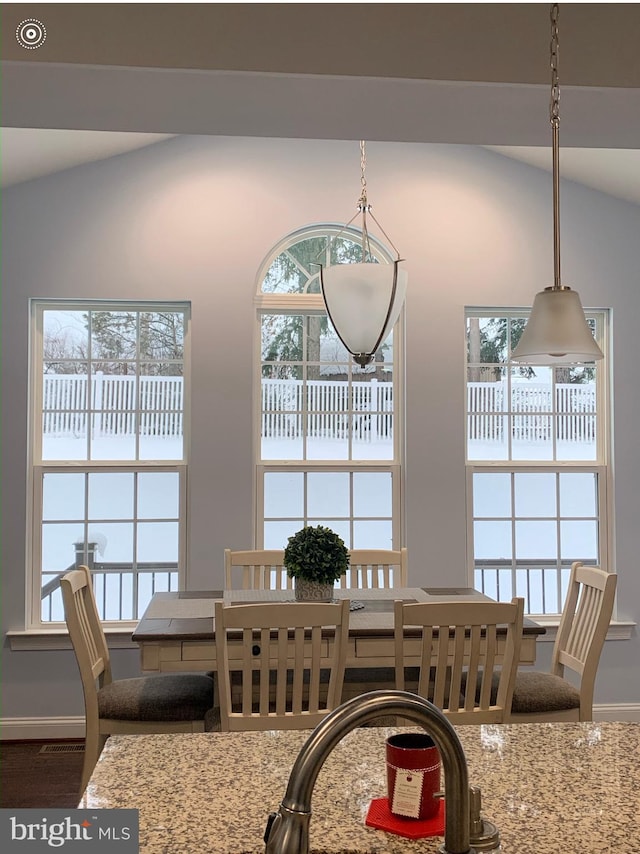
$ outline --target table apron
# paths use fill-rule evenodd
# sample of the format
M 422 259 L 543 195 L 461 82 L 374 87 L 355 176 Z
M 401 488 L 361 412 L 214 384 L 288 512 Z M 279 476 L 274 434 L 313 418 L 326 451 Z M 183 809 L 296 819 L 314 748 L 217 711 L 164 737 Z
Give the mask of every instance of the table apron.
M 140 641 L 141 663 L 142 670 L 149 672 L 203 671 L 216 670 L 216 653 L 214 640 L 203 639 L 199 640 L 184 640 Z M 349 638 L 346 665 L 353 668 L 380 667 L 394 667 L 394 644 L 392 635 Z M 534 664 L 536 656 L 536 637 L 525 635 L 522 640 L 520 660 L 520 664 Z M 409 656 L 408 664 L 419 665 L 419 641 L 407 640 Z M 498 637 L 498 660 L 502 661 L 505 639 Z M 241 659 L 243 646 L 238 642 L 237 655 L 230 654 L 234 658 Z M 329 654 L 331 641 L 324 640 L 324 653 Z M 274 660 L 278 659 L 274 643 Z M 412 654 L 412 644 L 415 644 L 415 654 Z

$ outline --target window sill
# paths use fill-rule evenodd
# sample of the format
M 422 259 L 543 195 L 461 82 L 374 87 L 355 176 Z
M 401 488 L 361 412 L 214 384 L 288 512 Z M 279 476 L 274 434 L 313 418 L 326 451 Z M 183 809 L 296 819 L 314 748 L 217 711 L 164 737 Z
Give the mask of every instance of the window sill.
M 632 636 L 633 632 L 637 625 L 635 622 L 624 620 L 613 620 L 610 625 L 607 632 L 606 641 L 629 640 Z M 555 642 L 559 623 L 559 617 L 550 617 L 536 616 L 530 618 L 535 622 L 546 629 L 545 634 L 538 637 L 538 643 L 543 642 Z
M 11 651 L 72 650 L 72 645 L 66 629 L 34 629 L 32 630 L 11 630 L 6 633 Z M 111 628 L 104 629 L 110 649 L 138 649 L 139 645 L 130 639 L 134 626 L 127 627 Z

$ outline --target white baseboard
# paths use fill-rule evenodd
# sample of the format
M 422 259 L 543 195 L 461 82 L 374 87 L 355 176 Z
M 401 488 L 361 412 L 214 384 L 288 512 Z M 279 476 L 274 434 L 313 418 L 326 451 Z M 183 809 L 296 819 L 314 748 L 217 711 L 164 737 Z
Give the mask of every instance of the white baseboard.
M 36 740 L 79 739 L 84 737 L 85 731 L 84 716 L 64 718 L 8 718 L 0 721 L 0 740 Z M 640 703 L 629 704 L 601 704 L 594 706 L 594 721 L 617 721 L 640 722 Z
M 600 704 L 594 705 L 594 720 L 599 721 L 617 721 L 640 722 L 640 704 L 629 704 Z
M 83 716 L 64 718 L 8 718 L 0 720 L 0 740 L 38 740 L 77 739 L 84 738 L 85 732 L 85 720 Z

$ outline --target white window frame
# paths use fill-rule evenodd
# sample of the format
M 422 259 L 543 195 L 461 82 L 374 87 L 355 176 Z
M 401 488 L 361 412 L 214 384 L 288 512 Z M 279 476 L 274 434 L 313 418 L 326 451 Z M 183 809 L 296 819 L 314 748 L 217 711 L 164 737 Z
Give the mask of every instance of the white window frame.
M 264 475 L 271 472 L 301 472 L 305 474 L 316 472 L 381 472 L 390 474 L 392 487 L 392 514 L 391 518 L 392 536 L 392 548 L 399 549 L 402 540 L 400 513 L 395 510 L 401 507 L 401 467 L 399 463 L 391 464 L 385 462 L 374 466 L 370 461 L 334 461 L 318 460 L 290 462 L 279 460 L 267 463 L 258 463 L 256 467 L 256 501 L 258 513 L 256 520 L 257 529 L 256 548 L 263 548 L 264 498 Z M 352 535 L 354 521 L 370 520 L 374 522 L 376 517 L 355 517 L 351 515 L 347 517 Z M 318 521 L 311 519 L 305 508 L 305 512 L 299 527 L 308 524 L 316 525 Z M 285 522 L 287 517 L 277 517 Z
M 466 333 L 464 367 L 465 373 L 464 394 L 466 489 L 466 515 L 467 573 L 470 586 L 475 587 L 473 477 L 475 473 L 490 472 L 504 472 L 509 474 L 521 472 L 556 472 L 570 471 L 595 473 L 598 484 L 597 506 L 598 518 L 598 565 L 610 572 L 613 565 L 613 527 L 611 445 L 610 362 L 610 312 L 605 309 L 585 310 L 586 317 L 595 321 L 595 337 L 604 354 L 604 359 L 598 363 L 598 381 L 596 389 L 596 460 L 502 460 L 468 459 L 469 428 L 468 423 L 468 366 Z M 508 317 L 518 319 L 529 317 L 530 310 L 499 306 L 489 307 L 467 306 L 464 313 L 465 333 L 468 317 Z M 532 616 L 554 619 L 557 615 L 550 613 L 540 615 L 532 612 Z M 504 363 L 506 368 L 517 363 Z M 522 595 L 521 591 L 514 591 L 514 595 Z M 515 556 L 511 562 L 515 567 Z
M 28 423 L 27 520 L 26 543 L 27 566 L 32 569 L 26 573 L 25 625 L 27 631 L 58 631 L 62 621 L 44 621 L 41 617 L 41 590 L 42 506 L 42 486 L 45 474 L 71 471 L 79 473 L 164 471 L 177 473 L 179 482 L 178 533 L 178 590 L 185 585 L 188 553 L 187 485 L 189 454 L 191 382 L 190 375 L 190 329 L 191 307 L 187 301 L 150 301 L 50 299 L 30 299 L 30 389 Z M 94 311 L 179 312 L 184 314 L 183 393 L 183 458 L 178 460 L 42 460 L 43 349 L 43 312 L 52 311 Z M 138 618 L 103 621 L 105 629 L 130 629 L 137 624 Z
M 264 548 L 264 479 L 267 472 L 286 471 L 312 472 L 317 471 L 338 472 L 375 471 L 391 473 L 392 482 L 392 548 L 399 549 L 405 541 L 404 526 L 404 392 L 405 388 L 404 345 L 405 312 L 403 308 L 393 330 L 393 371 L 394 393 L 393 422 L 394 426 L 393 460 L 285 460 L 281 459 L 265 460 L 261 458 L 261 381 L 262 377 L 261 320 L 263 315 L 269 313 L 306 315 L 313 314 L 327 314 L 322 295 L 318 293 L 282 294 L 262 292 L 262 283 L 274 260 L 288 247 L 305 239 L 321 236 L 335 237 L 339 234 L 357 241 L 361 240 L 361 232 L 357 228 L 328 223 L 304 227 L 283 237 L 265 257 L 256 277 L 254 353 L 254 399 L 253 404 L 254 420 L 253 443 L 254 479 L 254 548 Z M 381 261 L 392 263 L 396 256 L 370 235 L 372 248 Z M 353 517 L 349 516 L 349 525 L 353 526 Z

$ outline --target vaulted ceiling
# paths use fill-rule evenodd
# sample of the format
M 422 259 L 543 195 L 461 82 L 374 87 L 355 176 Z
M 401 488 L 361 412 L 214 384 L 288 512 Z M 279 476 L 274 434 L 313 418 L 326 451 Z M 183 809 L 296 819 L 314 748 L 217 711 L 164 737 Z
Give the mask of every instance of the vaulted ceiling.
M 500 152 L 547 167 L 549 143 L 549 7 L 545 4 L 171 4 L 3 4 L 2 11 L 3 127 L 108 132 L 67 141 L 80 159 L 107 157 L 105 146 L 135 146 L 180 133 L 461 143 L 500 146 Z M 640 4 L 573 3 L 560 6 L 561 162 L 564 177 L 582 180 L 602 171 L 605 190 L 637 201 L 640 195 L 636 148 L 640 139 Z M 3 139 L 3 171 L 28 175 L 29 149 L 34 145 L 41 166 L 60 157 L 63 137 L 10 134 Z M 15 39 L 16 26 L 25 18 L 36 18 L 46 26 L 46 40 L 39 49 L 25 50 Z M 597 150 L 573 156 L 572 148 Z M 73 164 L 57 159 L 61 169 Z

